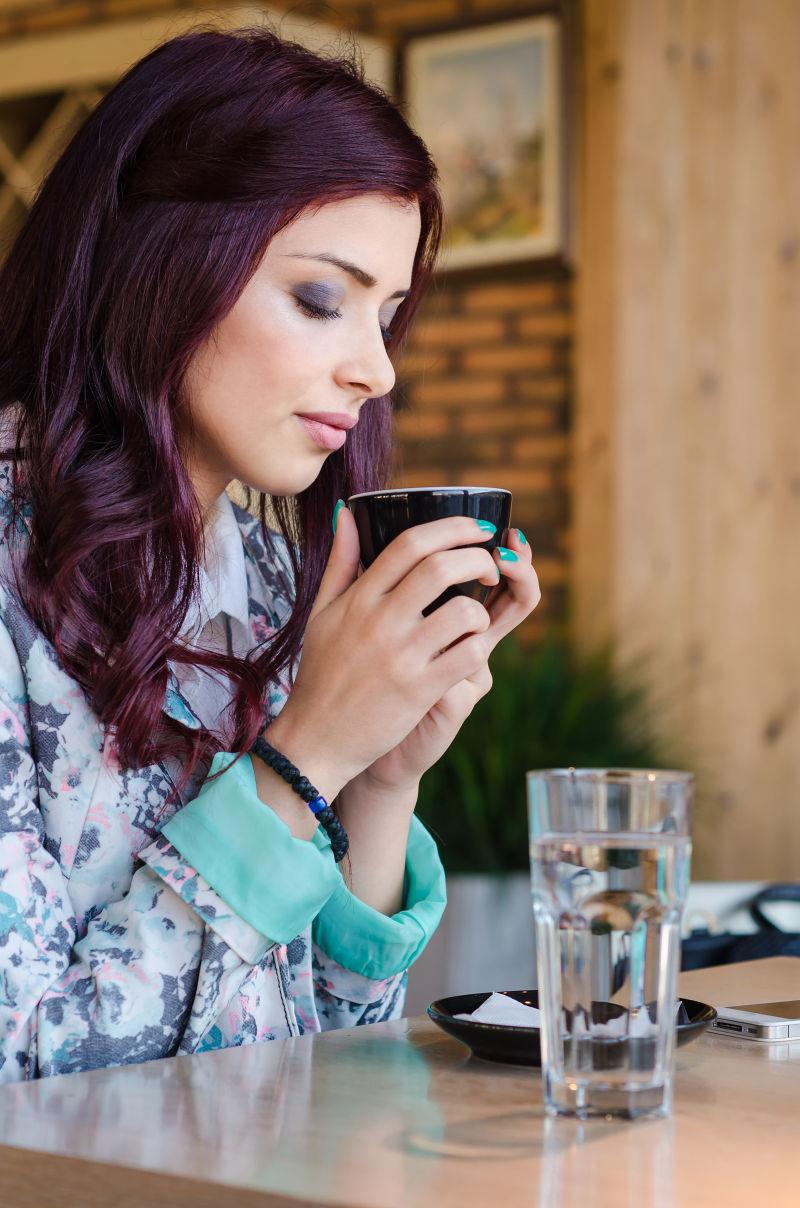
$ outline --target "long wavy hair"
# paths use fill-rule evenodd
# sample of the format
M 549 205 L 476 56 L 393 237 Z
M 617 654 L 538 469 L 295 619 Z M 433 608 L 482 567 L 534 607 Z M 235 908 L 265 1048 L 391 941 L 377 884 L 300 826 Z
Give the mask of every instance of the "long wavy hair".
M 233 679 L 233 750 L 248 751 L 266 719 L 269 684 L 292 670 L 331 546 L 331 512 L 337 498 L 385 484 L 391 453 L 391 398 L 365 403 L 361 421 L 308 489 L 292 499 L 258 497 L 267 553 L 278 556 L 267 515 L 288 544 L 296 587 L 291 616 L 274 637 L 243 660 L 188 648 L 176 640 L 197 587 L 203 547 L 201 511 L 180 448 L 181 385 L 191 357 L 235 304 L 274 235 L 308 207 L 370 193 L 420 205 L 422 227 L 409 295 L 395 316 L 390 353 L 401 347 L 436 260 L 443 222 L 435 168 L 424 144 L 382 90 L 368 83 L 354 51 L 325 59 L 261 27 L 227 32 L 204 27 L 164 43 L 128 70 L 79 129 L 50 172 L 0 272 L 0 416 L 15 417 L 13 512 L 31 533 L 16 584 L 25 606 L 112 735 L 121 764 L 136 768 L 175 755 L 184 767 L 181 783 L 223 746 L 220 733 L 188 728 L 163 713 L 169 660 L 225 672 Z

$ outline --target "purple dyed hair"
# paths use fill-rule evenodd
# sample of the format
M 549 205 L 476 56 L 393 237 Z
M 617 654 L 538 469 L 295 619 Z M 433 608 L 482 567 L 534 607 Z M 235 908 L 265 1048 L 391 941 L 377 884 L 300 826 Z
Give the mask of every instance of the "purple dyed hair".
M 324 59 L 262 27 L 228 32 L 202 28 L 164 43 L 129 70 L 80 128 L 52 169 L 0 272 L 0 406 L 16 417 L 14 519 L 28 506 L 30 543 L 16 583 L 27 609 L 54 646 L 63 667 L 86 691 L 96 715 L 111 729 L 122 765 L 138 767 L 175 755 L 185 765 L 181 784 L 222 746 L 218 734 L 190 729 L 162 714 L 170 660 L 226 671 L 235 685 L 233 749 L 247 751 L 264 724 L 268 685 L 292 667 L 330 549 L 332 509 L 337 498 L 385 484 L 391 451 L 390 397 L 370 401 L 342 450 L 328 457 L 317 480 L 296 498 L 271 501 L 294 562 L 296 595 L 290 619 L 270 642 L 243 660 L 188 650 L 175 641 L 197 585 L 203 538 L 200 509 L 180 452 L 181 384 L 192 356 L 236 302 L 274 235 L 309 206 L 370 193 L 419 204 L 422 222 L 410 293 L 395 317 L 390 350 L 400 348 L 435 263 L 443 223 L 435 169 L 425 146 L 383 92 L 366 82 L 356 57 Z M 268 551 L 276 549 L 266 524 L 266 497 L 259 496 L 260 516 Z

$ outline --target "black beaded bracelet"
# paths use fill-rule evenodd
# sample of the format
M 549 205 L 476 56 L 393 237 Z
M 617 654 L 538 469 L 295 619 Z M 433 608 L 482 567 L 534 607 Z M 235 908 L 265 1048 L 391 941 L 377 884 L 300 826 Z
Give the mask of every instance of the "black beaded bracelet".
M 308 805 L 330 838 L 335 862 L 340 862 L 349 849 L 349 839 L 340 821 L 327 801 L 291 761 L 268 743 L 262 736 L 258 736 L 250 751 L 260 758 L 282 778 Z

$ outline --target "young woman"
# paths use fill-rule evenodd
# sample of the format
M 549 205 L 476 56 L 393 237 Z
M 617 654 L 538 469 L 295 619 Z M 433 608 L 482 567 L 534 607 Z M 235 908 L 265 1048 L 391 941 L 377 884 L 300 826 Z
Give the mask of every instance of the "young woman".
M 406 971 L 427 942 L 445 907 L 444 879 L 435 844 L 414 815 L 418 783 L 491 683 L 486 660 L 495 643 L 530 612 L 540 597 L 528 546 L 516 531 L 496 559 L 481 547 L 487 536 L 470 518 L 445 519 L 405 533 L 361 576 L 354 520 L 337 500 L 384 484 L 389 452 L 393 365 L 435 261 L 442 222 L 433 166 L 424 146 L 389 101 L 348 62 L 322 59 L 263 30 L 209 31 L 178 37 L 144 58 L 112 89 L 58 159 L 0 273 L 0 402 L 5 423 L 0 651 L 0 1080 L 33 1078 L 393 1018 L 402 1010 Z M 447 585 L 475 578 L 495 584 L 508 580 L 487 607 L 459 598 L 424 618 L 422 611 Z M 260 520 L 231 503 L 225 489 L 236 480 L 260 495 Z

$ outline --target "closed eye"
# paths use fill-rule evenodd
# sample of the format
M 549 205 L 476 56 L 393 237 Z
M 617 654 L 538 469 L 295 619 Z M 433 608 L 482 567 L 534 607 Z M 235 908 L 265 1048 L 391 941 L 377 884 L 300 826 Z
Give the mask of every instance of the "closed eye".
M 314 304 L 302 298 L 295 296 L 296 303 L 301 311 L 309 317 L 325 321 L 341 318 L 341 310 L 337 309 L 328 309 Z M 391 329 L 379 324 L 382 337 L 385 343 L 389 343 L 392 337 Z

